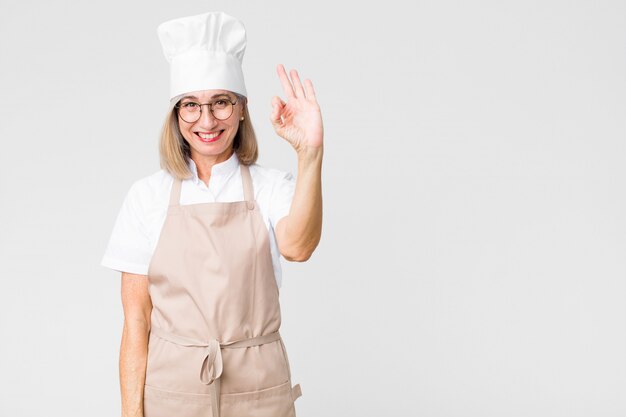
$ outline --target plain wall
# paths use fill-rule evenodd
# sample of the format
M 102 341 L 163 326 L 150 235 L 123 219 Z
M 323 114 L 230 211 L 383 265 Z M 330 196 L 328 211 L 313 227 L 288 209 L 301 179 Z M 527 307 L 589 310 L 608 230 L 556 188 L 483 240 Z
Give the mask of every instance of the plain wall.
M 323 168 L 324 227 L 321 244 L 307 263 L 283 262 L 282 333 L 288 351 L 294 383 L 301 383 L 303 395 L 296 402 L 297 416 L 439 416 L 443 417 L 560 416 L 622 416 L 626 414 L 625 258 L 626 240 L 626 122 L 626 5 L 619 1 L 388 1 L 379 3 L 324 1 L 157 1 L 57 2 L 2 0 L 0 15 L 0 139 L 1 244 L 0 339 L 0 416 L 120 416 L 118 361 L 123 315 L 120 297 L 120 274 L 99 265 L 123 198 L 133 182 L 158 170 L 158 137 L 168 103 L 169 70 L 155 30 L 162 21 L 220 9 L 244 21 L 249 39 L 243 65 L 253 121 L 260 141 L 260 164 L 297 173 L 296 153 L 270 126 L 271 97 L 284 95 L 275 68 L 278 62 L 312 80 L 323 113 L 325 150 Z

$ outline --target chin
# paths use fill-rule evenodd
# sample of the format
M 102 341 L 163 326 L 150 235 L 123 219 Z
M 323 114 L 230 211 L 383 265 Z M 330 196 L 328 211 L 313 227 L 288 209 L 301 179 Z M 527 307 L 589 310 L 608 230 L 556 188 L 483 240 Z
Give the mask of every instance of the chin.
M 232 149 L 232 142 L 226 146 L 217 143 L 213 144 L 209 143 L 210 144 L 201 144 L 198 146 L 194 147 L 195 151 L 199 154 L 206 156 L 216 156 L 221 155 L 225 153 L 229 153 Z

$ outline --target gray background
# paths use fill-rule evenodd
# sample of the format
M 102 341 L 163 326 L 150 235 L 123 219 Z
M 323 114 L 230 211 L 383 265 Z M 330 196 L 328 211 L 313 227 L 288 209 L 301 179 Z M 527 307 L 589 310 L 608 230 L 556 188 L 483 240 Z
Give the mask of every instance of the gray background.
M 244 64 L 252 117 L 261 143 L 260 164 L 297 173 L 296 153 L 269 125 L 272 95 L 285 97 L 274 68 L 279 62 L 314 82 L 324 119 L 325 158 L 323 168 L 324 224 L 322 241 L 311 260 L 301 264 L 285 262 L 282 291 L 283 335 L 291 363 L 294 384 L 301 383 L 303 396 L 296 401 L 298 416 L 617 416 L 626 414 L 625 259 L 626 5 L 619 1 L 391 1 L 369 5 L 362 2 L 145 1 L 59 2 L 2 0 L 0 15 L 1 92 L 0 109 L 1 262 L 0 321 L 0 416 L 119 416 L 118 354 L 123 320 L 119 274 L 98 265 L 130 183 L 159 169 L 157 141 L 168 100 L 169 71 L 155 29 L 164 20 L 220 9 L 244 21 L 249 39 Z

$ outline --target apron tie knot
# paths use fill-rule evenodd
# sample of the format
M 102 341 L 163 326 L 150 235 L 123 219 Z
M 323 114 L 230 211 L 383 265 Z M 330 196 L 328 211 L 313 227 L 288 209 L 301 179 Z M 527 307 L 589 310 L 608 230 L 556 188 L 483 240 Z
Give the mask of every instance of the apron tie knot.
M 223 370 L 223 366 L 220 343 L 215 339 L 210 339 L 206 348 L 206 354 L 203 360 L 200 371 L 200 378 L 201 382 L 207 385 L 212 384 L 215 380 L 221 376 Z

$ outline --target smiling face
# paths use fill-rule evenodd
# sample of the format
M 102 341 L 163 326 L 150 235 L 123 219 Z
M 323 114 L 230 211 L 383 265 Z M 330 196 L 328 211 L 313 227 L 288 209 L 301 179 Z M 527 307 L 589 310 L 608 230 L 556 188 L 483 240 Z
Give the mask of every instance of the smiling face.
M 209 110 L 208 106 L 202 106 L 200 117 L 197 121 L 190 123 L 182 119 L 179 109 L 178 116 L 178 122 L 181 133 L 190 146 L 191 158 L 210 158 L 216 163 L 226 160 L 232 153 L 234 139 L 238 130 L 243 111 L 243 104 L 234 93 L 227 90 L 203 90 L 188 93 L 178 102 L 182 105 L 189 102 L 204 103 L 214 103 L 220 100 L 229 99 L 236 103 L 233 107 L 232 114 L 225 120 L 216 119 Z

